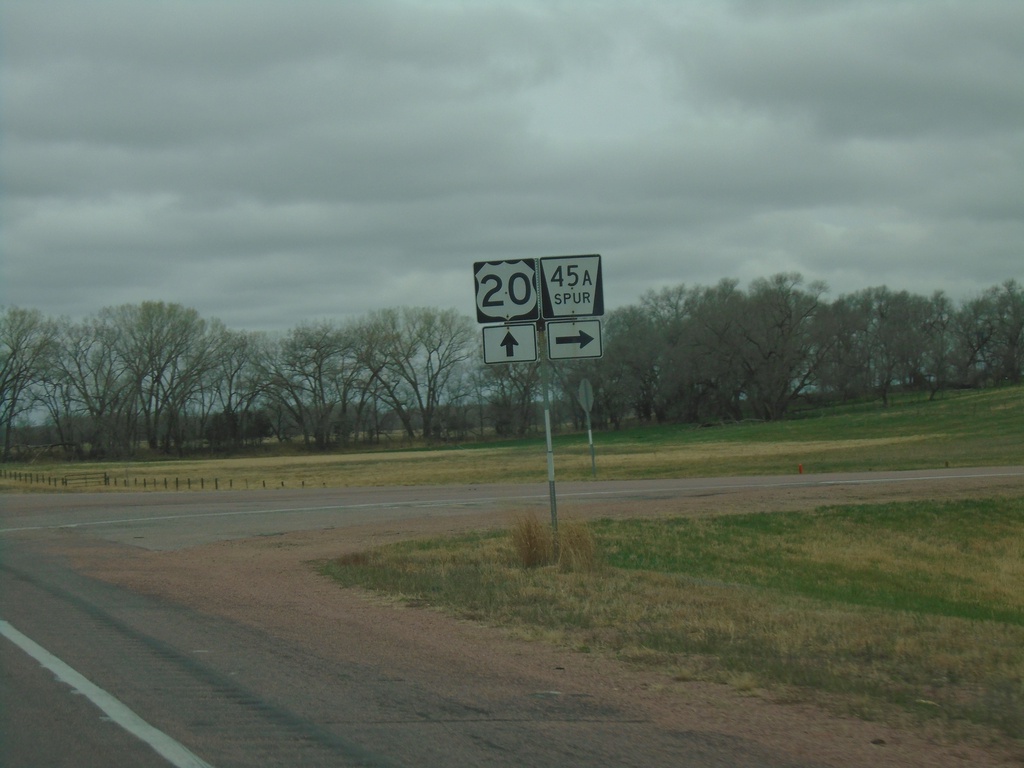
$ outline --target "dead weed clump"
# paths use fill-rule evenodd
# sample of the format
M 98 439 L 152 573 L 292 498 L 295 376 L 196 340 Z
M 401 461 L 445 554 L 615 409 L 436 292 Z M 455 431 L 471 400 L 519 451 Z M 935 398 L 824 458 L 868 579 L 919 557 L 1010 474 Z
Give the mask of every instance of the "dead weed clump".
M 587 524 L 583 521 L 574 520 L 563 523 L 555 534 L 550 526 L 539 521 L 534 514 L 517 516 L 513 522 L 510 534 L 515 561 L 524 568 L 557 565 L 562 572 L 589 572 L 595 569 L 597 561 L 597 548 L 595 539 Z
M 558 532 L 558 563 L 560 570 L 571 572 L 591 572 L 595 570 L 598 564 L 596 539 L 586 521 L 572 520 L 561 525 Z
M 511 530 L 511 540 L 516 561 L 525 568 L 532 568 L 549 565 L 554 561 L 554 538 L 550 528 L 539 521 L 534 514 L 528 515 L 519 515 L 514 519 Z

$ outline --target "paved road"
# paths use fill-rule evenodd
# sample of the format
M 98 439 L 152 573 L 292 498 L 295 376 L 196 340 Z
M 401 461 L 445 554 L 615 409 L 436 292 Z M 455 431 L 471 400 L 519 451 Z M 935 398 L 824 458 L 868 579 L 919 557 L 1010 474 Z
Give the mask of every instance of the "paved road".
M 0 741 L 0 765 L 179 766 L 567 766 L 794 766 L 748 742 L 701 732 L 669 732 L 623 711 L 586 697 L 515 695 L 484 710 L 469 700 L 449 698 L 378 667 L 329 661 L 274 636 L 84 577 L 54 552 L 53 542 L 98 539 L 157 550 L 171 550 L 219 540 L 442 514 L 451 517 L 513 502 L 548 509 L 548 488 L 544 485 L 252 492 L 19 495 L 0 497 L 0 630 Z M 1021 467 L 953 472 L 561 484 L 559 500 L 612 499 L 652 500 L 765 488 L 864 483 L 950 482 L 967 473 L 973 480 L 1024 475 Z M 12 638 L 24 638 L 71 669 L 84 683 L 47 669 Z M 142 723 L 142 737 L 127 734 L 123 720 Z
M 0 536 L 75 529 L 103 539 L 155 550 L 168 550 L 225 540 L 304 530 L 315 530 L 424 517 L 435 513 L 447 517 L 469 515 L 497 505 L 531 506 L 546 512 L 550 507 L 547 483 L 531 485 L 492 485 L 249 491 L 130 492 L 79 494 L 28 494 L 0 496 Z M 940 486 L 961 481 L 1022 477 L 1024 467 L 999 467 L 920 471 L 639 481 L 571 482 L 557 484 L 558 503 L 565 506 L 624 499 L 647 501 L 713 495 L 721 496 L 758 489 L 808 489 L 840 486 L 893 485 L 927 482 Z

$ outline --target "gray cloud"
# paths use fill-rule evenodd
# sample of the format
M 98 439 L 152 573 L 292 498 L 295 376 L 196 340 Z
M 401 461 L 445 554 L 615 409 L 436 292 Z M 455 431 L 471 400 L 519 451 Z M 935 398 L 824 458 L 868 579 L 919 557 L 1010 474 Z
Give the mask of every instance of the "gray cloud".
M 187 304 L 234 327 L 283 330 L 310 318 L 354 316 L 381 306 L 430 305 L 474 313 L 470 265 L 476 260 L 593 252 L 604 253 L 608 306 L 634 303 L 646 289 L 799 271 L 840 293 L 874 285 L 967 296 L 1009 278 L 1024 279 L 1024 33 L 1024 6 L 1012 0 L 708 3 L 647 0 L 626 3 L 470 2 L 189 2 L 170 4 L 0 0 L 0 173 L 3 179 L 0 242 L 0 301 L 79 317 L 111 304 L 157 299 Z

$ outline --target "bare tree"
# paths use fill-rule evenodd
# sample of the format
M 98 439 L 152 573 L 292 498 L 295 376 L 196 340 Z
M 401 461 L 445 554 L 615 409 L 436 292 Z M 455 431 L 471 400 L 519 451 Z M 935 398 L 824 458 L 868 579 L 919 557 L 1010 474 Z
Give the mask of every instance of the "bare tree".
M 208 333 L 208 323 L 193 309 L 161 302 L 145 302 L 139 305 L 124 305 L 109 311 L 111 319 L 119 330 L 114 342 L 121 362 L 132 378 L 142 429 L 149 448 L 169 452 L 172 444 L 182 451 L 185 435 L 187 409 L 202 386 L 203 378 L 218 354 L 216 335 Z
M 452 395 L 451 386 L 460 366 L 471 357 L 472 326 L 468 318 L 452 310 L 439 310 L 428 308 L 382 309 L 371 314 L 364 322 L 359 333 L 359 358 L 368 373 L 380 386 L 380 396 L 399 418 L 408 437 L 414 439 L 416 432 L 414 417 L 418 417 L 421 434 L 427 438 L 436 437 L 435 420 L 439 406 Z
M 884 405 L 888 406 L 890 395 L 897 388 L 908 386 L 920 386 L 923 382 L 925 335 L 928 314 L 927 299 L 903 291 L 895 292 L 883 286 L 859 292 L 867 312 L 867 337 L 870 354 L 869 361 L 873 385 Z
M 352 389 L 358 372 L 353 336 L 329 320 L 313 324 L 304 324 L 292 330 L 279 344 L 275 355 L 271 357 L 268 371 L 271 394 L 292 417 L 301 430 L 306 444 L 311 440 L 317 448 L 324 449 L 330 445 L 335 434 L 347 430 L 346 421 Z
M 724 278 L 716 286 L 692 290 L 689 300 L 693 324 L 687 346 L 697 372 L 701 403 L 705 414 L 714 418 L 737 421 L 744 417 L 742 406 L 745 382 L 742 354 L 742 318 L 747 309 L 745 296 L 738 288 L 738 281 Z
M 1008 280 L 997 289 L 990 291 L 995 310 L 994 367 L 994 379 L 1001 383 L 1020 384 L 1024 375 L 1024 288 L 1014 280 Z
M 6 461 L 9 457 L 12 437 L 12 428 L 17 418 L 33 406 L 32 390 L 44 377 L 51 363 L 56 347 L 55 341 L 56 333 L 55 325 L 38 311 L 10 307 L 0 312 L 0 430 L 3 434 L 2 459 Z
M 754 281 L 748 293 L 745 309 L 738 318 L 741 339 L 740 355 L 745 374 L 745 388 L 748 400 L 756 415 L 766 421 L 784 417 L 791 403 L 815 380 L 819 360 L 825 352 L 816 344 L 812 329 L 826 289 L 823 283 L 813 283 L 804 291 L 802 275 L 790 273 Z
M 264 437 L 264 431 L 256 428 L 263 414 L 259 412 L 257 403 L 268 393 L 268 379 L 265 363 L 270 358 L 270 343 L 265 334 L 234 331 L 221 327 L 217 331 L 221 338 L 218 344 L 219 353 L 210 372 L 213 401 L 217 410 L 211 417 L 207 433 L 212 443 L 237 446 L 251 438 Z
M 80 423 L 80 438 L 92 455 L 123 455 L 131 451 L 137 399 L 133 379 L 117 351 L 118 328 L 113 324 L 111 312 L 101 313 L 78 324 L 63 320 L 60 326 L 56 372 L 67 391 L 67 398 L 76 421 Z
M 709 400 L 701 366 L 708 364 L 708 359 L 698 354 L 698 323 L 695 314 L 701 292 L 681 285 L 647 293 L 641 300 L 641 306 L 649 317 L 651 341 L 654 345 L 658 360 L 657 364 L 658 378 L 654 407 L 658 421 L 672 421 L 695 422 L 700 420 Z
M 501 365 L 486 366 L 481 372 L 483 377 L 490 419 L 497 435 L 502 436 L 525 436 L 536 424 L 537 401 L 540 395 L 540 362 L 527 364 Z
M 923 350 L 924 374 L 931 400 L 939 392 L 946 389 L 953 374 L 954 339 L 953 326 L 955 311 L 953 302 L 943 291 L 936 291 L 927 304 L 923 328 L 924 346 Z
M 642 307 L 628 306 L 610 312 L 605 324 L 607 338 L 603 370 L 606 379 L 620 390 L 629 403 L 637 418 L 644 422 L 651 422 L 656 417 L 664 356 L 659 331 L 651 312 Z
M 874 388 L 871 373 L 871 346 L 868 338 L 871 310 L 870 302 L 864 296 L 843 295 L 819 313 L 816 328 L 816 334 L 831 341 L 821 359 L 818 376 L 822 401 L 835 400 L 843 402 L 866 396 Z
M 954 358 L 954 368 L 957 385 L 963 387 L 972 387 L 983 386 L 990 382 L 993 362 L 997 323 L 996 310 L 990 291 L 981 296 L 963 303 L 953 317 L 953 332 L 955 337 Z

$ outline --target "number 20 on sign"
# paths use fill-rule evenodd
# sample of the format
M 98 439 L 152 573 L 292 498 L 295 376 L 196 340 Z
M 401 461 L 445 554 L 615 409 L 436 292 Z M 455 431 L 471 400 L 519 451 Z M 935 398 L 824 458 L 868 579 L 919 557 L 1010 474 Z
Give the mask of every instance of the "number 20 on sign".
M 537 279 L 537 259 L 521 259 L 517 260 L 478 262 L 474 263 L 474 275 L 476 291 L 477 318 L 479 322 L 503 322 L 537 320 L 540 315 L 536 285 Z

